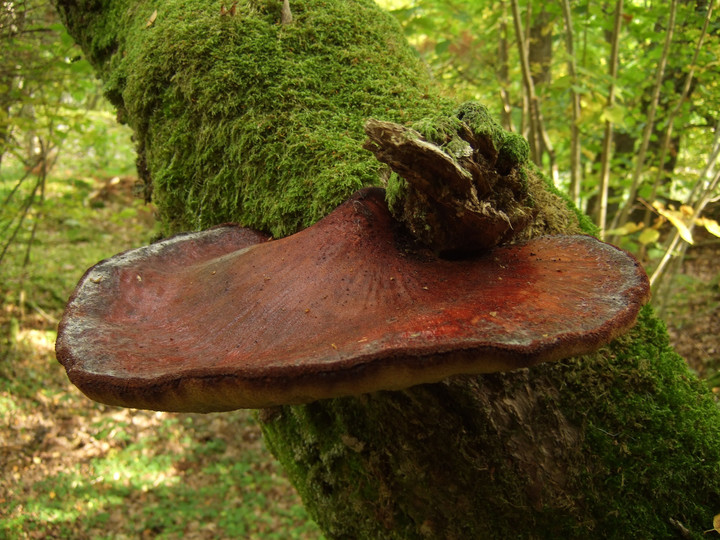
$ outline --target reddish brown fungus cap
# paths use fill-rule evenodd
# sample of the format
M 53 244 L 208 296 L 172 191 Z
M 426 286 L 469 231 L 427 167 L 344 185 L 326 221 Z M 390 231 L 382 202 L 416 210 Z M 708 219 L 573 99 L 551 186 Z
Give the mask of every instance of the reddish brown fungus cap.
M 321 222 L 291 237 L 268 242 L 259 234 L 230 225 L 185 235 L 118 255 L 100 263 L 86 273 L 70 300 L 59 329 L 57 355 L 73 383 L 91 398 L 107 404 L 171 411 L 215 411 L 304 402 L 383 389 L 392 390 L 440 380 L 451 375 L 505 371 L 590 352 L 629 328 L 649 295 L 647 277 L 637 262 L 625 252 L 586 236 L 543 237 L 524 244 L 501 247 L 473 259 L 450 261 L 404 249 L 395 223 L 387 210 L 382 189 L 362 190 Z

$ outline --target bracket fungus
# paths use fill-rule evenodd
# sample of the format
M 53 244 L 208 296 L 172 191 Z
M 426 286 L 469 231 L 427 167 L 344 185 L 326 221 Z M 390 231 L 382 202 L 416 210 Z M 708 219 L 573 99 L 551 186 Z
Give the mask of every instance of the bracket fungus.
M 160 410 L 205 412 L 300 403 L 379 390 L 395 390 L 456 375 L 506 371 L 591 352 L 630 328 L 649 295 L 648 279 L 637 261 L 621 250 L 588 236 L 552 236 L 500 247 L 460 260 L 445 260 L 412 244 L 389 212 L 380 187 L 361 190 L 322 221 L 290 237 L 269 241 L 259 233 L 229 225 L 179 236 L 109 258 L 88 270 L 72 295 L 58 330 L 57 355 L 72 382 L 92 399 L 112 405 Z

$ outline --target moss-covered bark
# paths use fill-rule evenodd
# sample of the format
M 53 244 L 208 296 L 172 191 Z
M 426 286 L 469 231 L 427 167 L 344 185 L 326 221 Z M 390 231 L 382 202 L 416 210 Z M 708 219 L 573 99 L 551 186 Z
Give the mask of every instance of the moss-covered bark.
M 129 0 L 75 0 L 57 3 L 63 19 L 105 82 L 105 93 L 118 109 L 118 117 L 134 128 L 139 154 L 139 169 L 151 190 L 167 232 L 204 228 L 226 219 L 282 237 L 320 219 L 358 188 L 376 183 L 381 165 L 362 147 L 364 119 L 374 114 L 400 122 L 454 105 L 430 98 L 429 82 L 415 54 L 402 39 L 392 18 L 379 12 L 371 1 L 332 2 L 308 0 L 292 2 L 293 23 L 280 25 L 282 1 L 254 0 L 238 2 L 233 16 L 217 1 L 140 2 Z
M 571 537 L 658 538 L 679 536 L 684 528 L 699 539 L 720 510 L 720 415 L 713 399 L 669 347 L 663 325 L 646 308 L 636 329 L 592 356 L 507 374 L 456 378 L 439 384 L 263 411 L 260 418 L 269 445 L 289 473 L 314 518 L 332 538 L 567 538 Z M 281 25 L 281 0 L 238 1 L 234 16 L 217 1 L 55 0 L 64 21 L 98 71 L 121 118 L 135 128 L 141 172 L 149 184 L 168 232 L 234 221 L 283 236 L 317 220 L 362 185 L 377 184 L 384 170 L 368 151 L 363 150 L 363 122 L 370 117 L 406 124 L 453 113 L 458 105 L 439 97 L 396 25 L 369 0 L 291 0 L 293 23 Z M 538 211 L 531 229 L 534 234 L 572 230 L 588 225 L 532 169 L 526 169 L 530 193 Z
M 311 514 L 331 538 L 591 538 L 681 538 L 677 521 L 699 538 L 718 508 L 718 421 L 716 404 L 668 346 L 664 326 L 646 309 L 638 326 L 626 336 L 592 356 L 507 374 L 454 378 L 439 384 L 418 386 L 403 392 L 388 392 L 277 409 L 262 415 L 267 440 L 298 488 Z

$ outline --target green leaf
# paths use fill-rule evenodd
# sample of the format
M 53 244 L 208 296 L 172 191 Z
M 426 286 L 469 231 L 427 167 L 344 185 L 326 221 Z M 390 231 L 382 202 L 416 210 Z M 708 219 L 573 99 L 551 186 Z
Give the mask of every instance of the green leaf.
M 449 49 L 451 44 L 451 40 L 442 40 L 435 45 L 435 53 L 439 55 L 442 55 L 447 53 Z
M 606 107 L 603 111 L 601 115 L 601 119 L 606 122 L 609 122 L 615 125 L 623 125 L 624 123 L 627 111 L 625 108 L 616 104 L 610 107 Z
M 638 241 L 645 246 L 649 244 L 653 243 L 657 241 L 660 235 L 658 230 L 650 228 L 646 228 L 638 237 Z

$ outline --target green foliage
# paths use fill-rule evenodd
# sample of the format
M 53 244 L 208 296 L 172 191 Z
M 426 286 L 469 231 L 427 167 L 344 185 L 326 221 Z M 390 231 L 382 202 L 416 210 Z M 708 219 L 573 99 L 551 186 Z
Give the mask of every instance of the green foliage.
M 27 169 L 33 169 L 41 158 L 55 158 L 58 150 L 62 148 L 69 134 L 77 141 L 77 133 L 87 132 L 94 123 L 92 118 L 88 118 L 87 110 L 95 108 L 99 97 L 99 86 L 88 63 L 80 60 L 79 50 L 58 20 L 50 4 L 39 0 L 26 0 L 18 2 L 5 2 L 0 10 L 0 89 L 5 90 L 0 93 L 0 163 L 11 157 Z
M 394 26 L 365 2 L 328 9 L 319 2 L 298 3 L 295 25 L 279 25 L 279 2 L 241 1 L 234 16 L 221 14 L 218 2 L 151 2 L 132 7 L 121 1 L 99 14 L 98 2 L 83 2 L 88 21 L 75 27 L 105 81 L 105 91 L 138 134 L 141 171 L 150 173 L 167 229 L 196 228 L 231 219 L 283 235 L 316 220 L 358 186 L 375 182 L 380 168 L 361 148 L 363 118 L 372 115 L 403 122 L 450 112 L 446 101 L 427 97 L 429 83 L 421 77 L 416 86 L 401 83 L 416 80 L 421 70 L 411 51 L 388 37 Z M 597 355 L 557 397 L 586 433 L 586 456 L 601 456 L 582 478 L 574 478 L 589 514 L 577 524 L 585 534 L 594 522 L 605 535 L 620 537 L 667 537 L 669 517 L 701 529 L 718 505 L 716 472 L 720 445 L 715 402 L 685 370 L 680 359 L 670 351 L 662 325 L 647 310 L 633 334 Z M 81 517 L 98 529 L 107 529 L 117 511 L 138 492 L 200 522 L 218 523 L 228 536 L 248 536 L 250 524 L 268 517 L 246 514 L 242 503 L 248 499 L 261 507 L 267 501 L 253 489 L 268 482 L 248 461 L 226 456 L 231 446 L 222 441 L 193 441 L 193 430 L 176 430 L 174 423 L 160 425 L 155 438 L 133 442 L 130 422 L 112 420 L 92 425 L 94 440 L 115 439 L 123 446 L 92 462 L 90 469 L 70 469 L 37 486 L 40 496 L 24 502 L 32 511 L 3 522 L 11 534 L 51 519 L 62 526 Z M 357 462 L 340 458 L 344 446 L 361 452 L 352 412 L 339 403 L 331 416 L 315 405 L 282 409 L 303 438 L 281 433 L 291 443 L 274 447 L 295 480 L 308 474 L 313 498 L 329 498 L 333 478 L 355 478 Z M 640 126 L 626 92 L 618 109 L 608 111 L 602 106 L 607 80 L 596 67 L 604 60 L 603 16 L 598 5 L 576 5 L 577 14 L 587 14 L 579 29 L 587 32 L 581 87 L 586 99 L 585 129 L 609 117 L 629 131 Z M 180 441 L 190 449 L 189 463 L 199 463 L 198 473 L 213 478 L 214 488 L 194 489 L 167 478 L 175 462 L 158 447 Z M 483 14 L 488 29 L 502 28 L 503 12 L 476 3 L 453 5 L 453 29 L 469 23 L 462 13 Z M 149 515 L 132 533 L 187 533 L 173 512 Z M 468 29 L 459 43 L 438 41 L 431 52 L 439 58 L 482 46 L 492 53 L 493 39 L 476 39 Z M 505 135 L 499 147 L 513 163 L 527 160 L 527 149 L 517 135 Z M 83 227 L 85 215 L 62 217 L 73 241 L 102 240 Z M 569 524 L 573 518 L 564 512 L 540 515 L 535 533 Z M 563 96 L 571 82 L 562 76 L 562 62 L 552 64 L 560 76 L 539 94 Z M 558 98 L 550 126 L 552 135 L 560 133 L 568 105 Z M 638 511 L 627 501 L 646 500 L 648 491 L 658 501 L 655 509 Z M 384 494 L 369 483 L 356 486 L 369 502 Z M 596 159 L 599 139 L 589 136 L 585 148 L 590 160 Z M 439 74 L 450 81 L 468 76 L 457 66 Z M 365 32 L 377 34 L 373 50 L 358 47 Z M 644 83 L 639 69 L 627 75 L 626 89 Z M 212 494 L 236 505 L 198 505 Z M 38 373 L 23 391 L 37 392 L 43 379 Z M 500 66 L 487 70 L 481 62 L 476 72 L 492 79 Z M 17 403 L 3 395 L 0 406 L 16 412 Z M 88 495 L 75 506 L 69 502 L 72 492 Z M 687 488 L 705 499 L 676 497 Z M 455 84 L 455 92 L 472 92 L 470 83 Z M 453 125 L 439 129 L 427 136 L 441 138 Z M 467 115 L 480 121 L 486 113 L 473 109 Z M 365 12 L 358 20 L 350 15 L 358 4 Z M 623 497 L 607 500 L 607 485 Z M 194 10 L 192 20 L 180 15 L 189 5 Z M 325 426 L 346 414 L 347 424 Z M 651 38 L 631 45 L 651 48 Z M 296 462 L 301 458 L 312 465 L 309 472 Z M 298 510 L 289 510 L 290 520 L 303 517 Z M 559 146 L 558 156 L 566 160 L 567 149 Z M 83 483 L 86 474 L 103 481 Z M 364 72 L 351 68 L 359 62 L 366 64 Z M 638 11 L 636 16 L 648 22 L 651 16 Z M 124 33 L 138 45 L 126 45 Z M 519 126 L 519 106 L 513 120 Z
M 149 241 L 153 233 L 151 211 L 137 200 L 121 210 L 115 205 L 106 205 L 97 196 L 98 184 L 91 178 L 56 179 L 48 180 L 44 205 L 28 213 L 18 240 L 28 241 L 31 233 L 35 230 L 33 250 L 29 252 L 26 245 L 17 242 L 7 250 L 0 269 L 1 295 L 7 305 L 17 305 L 21 291 L 29 293 L 23 295 L 24 301 L 45 311 L 53 311 L 62 308 L 79 278 L 87 267 L 123 248 Z M 0 212 L 0 224 L 9 225 L 23 209 L 10 201 Z M 26 199 L 28 194 L 22 185 L 16 193 L 20 202 Z M 5 198 L 10 191 L 0 183 L 0 198 Z M 108 240 L 114 237 L 115 241 L 109 245 Z M 122 240 L 116 239 L 122 233 Z M 99 203 L 101 207 L 92 208 Z
M 4 302 L 16 303 L 26 281 L 33 280 L 30 290 L 46 291 L 42 296 L 57 295 L 57 290 L 68 287 L 69 283 L 57 283 L 59 276 L 45 271 L 48 258 L 31 259 L 38 225 L 44 219 L 72 223 L 73 216 L 58 215 L 58 196 L 88 196 L 78 176 L 128 173 L 133 160 L 128 130 L 119 128 L 100 96 L 99 86 L 88 63 L 79 60 L 79 50 L 57 19 L 50 5 L 38 0 L 28 0 L 20 2 L 5 2 L 0 8 L 0 87 L 6 91 L 0 93 L 0 277 L 2 281 L 0 296 Z M 48 175 L 53 171 L 72 167 L 74 175 L 69 175 L 68 184 L 48 186 Z M 49 304 L 61 304 L 65 298 L 57 296 Z M 76 253 L 79 248 L 74 243 L 69 249 Z M 31 261 L 35 263 L 34 275 L 29 266 Z M 74 188 L 81 188 L 78 194 L 71 193 Z
M 568 55 L 564 40 L 566 31 L 559 3 L 533 1 L 523 4 L 526 30 L 531 36 L 531 49 L 538 50 L 538 41 L 549 35 L 551 44 L 545 57 L 537 53 L 531 66 L 540 107 L 555 153 L 561 189 L 569 184 L 570 152 L 571 87 L 581 95 L 582 193 L 583 205 L 592 200 L 598 189 L 604 121 L 612 121 L 617 134 L 610 176 L 615 208 L 627 193 L 645 125 L 655 69 L 658 63 L 668 22 L 670 2 L 625 2 L 618 76 L 616 81 L 610 80 L 607 71 L 613 16 L 606 4 L 594 2 L 572 2 L 573 34 L 578 78 L 570 78 L 567 65 Z M 447 87 L 447 92 L 461 101 L 475 99 L 488 104 L 493 115 L 503 118 L 503 126 L 517 132 L 527 129 L 527 113 L 517 44 L 509 2 L 460 2 L 452 0 L 386 0 L 379 3 L 389 7 L 404 27 L 406 34 Z M 715 52 L 718 48 L 718 35 L 709 35 L 700 51 L 690 96 L 675 119 L 672 146 L 663 166 L 668 170 L 657 187 L 656 197 L 683 201 L 695 184 L 709 150 L 720 104 L 719 76 Z M 648 156 L 641 178 L 646 187 L 640 195 L 650 198 L 657 170 L 663 133 L 671 111 L 679 102 L 682 87 L 690 66 L 707 7 L 681 1 Z M 608 88 L 612 82 L 616 85 L 616 103 L 607 108 Z M 544 170 L 549 170 L 548 160 L 537 165 Z

